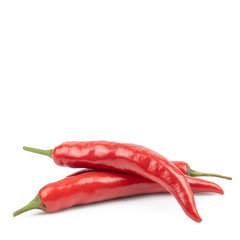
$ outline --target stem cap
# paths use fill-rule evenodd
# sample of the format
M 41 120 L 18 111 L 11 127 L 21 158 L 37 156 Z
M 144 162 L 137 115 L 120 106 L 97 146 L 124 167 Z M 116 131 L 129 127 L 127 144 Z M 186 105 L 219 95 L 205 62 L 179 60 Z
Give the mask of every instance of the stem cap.
M 46 207 L 41 200 L 40 196 L 38 194 L 32 201 L 22 208 L 14 212 L 13 215 L 14 217 L 24 212 L 34 209 L 39 209 L 44 211 L 46 208 Z

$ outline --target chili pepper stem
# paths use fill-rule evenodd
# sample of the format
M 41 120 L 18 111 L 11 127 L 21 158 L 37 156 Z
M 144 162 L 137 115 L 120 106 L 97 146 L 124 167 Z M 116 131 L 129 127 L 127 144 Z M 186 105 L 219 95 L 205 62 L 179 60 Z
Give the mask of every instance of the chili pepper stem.
M 219 174 L 211 173 L 205 173 L 196 171 L 192 169 L 188 166 L 188 176 L 196 177 L 201 176 L 206 176 L 217 177 L 229 180 L 232 180 L 232 177 L 224 176 Z
M 38 194 L 32 201 L 22 208 L 14 212 L 13 215 L 14 217 L 22 213 L 30 210 L 35 209 L 45 210 L 46 207 L 45 206 L 41 200 Z
M 48 150 L 44 150 L 35 148 L 31 148 L 31 147 L 24 146 L 23 149 L 27 151 L 40 154 L 45 155 L 51 158 L 52 158 L 52 155 L 53 149 Z

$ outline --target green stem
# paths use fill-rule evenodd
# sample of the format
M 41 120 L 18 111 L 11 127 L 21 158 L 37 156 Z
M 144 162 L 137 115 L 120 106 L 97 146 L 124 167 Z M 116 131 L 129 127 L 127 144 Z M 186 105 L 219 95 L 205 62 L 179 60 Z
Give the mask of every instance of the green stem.
M 193 170 L 188 166 L 188 175 L 194 177 L 202 176 L 206 176 L 217 177 L 226 179 L 231 180 L 233 179 L 230 177 L 217 174 L 213 173 L 206 173 L 200 172 Z
M 34 209 L 38 209 L 45 210 L 46 207 L 45 206 L 41 200 L 38 194 L 33 200 L 24 207 L 14 212 L 13 215 L 14 217 L 24 212 Z
M 31 147 L 24 146 L 23 149 L 27 151 L 40 154 L 45 155 L 51 158 L 52 158 L 52 155 L 53 149 L 48 150 L 44 150 L 35 148 L 31 148 Z

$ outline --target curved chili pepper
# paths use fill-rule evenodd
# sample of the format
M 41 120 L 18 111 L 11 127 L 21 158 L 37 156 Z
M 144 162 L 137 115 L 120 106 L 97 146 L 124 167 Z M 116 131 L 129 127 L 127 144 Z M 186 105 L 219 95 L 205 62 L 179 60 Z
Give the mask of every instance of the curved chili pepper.
M 56 164 L 62 166 L 66 166 L 74 168 L 93 168 L 111 170 L 132 173 L 156 182 L 160 184 L 172 194 L 178 202 L 186 214 L 196 222 L 202 222 L 196 208 L 194 196 L 187 180 L 185 176 L 176 166 L 161 155 L 145 147 L 133 144 L 120 143 L 104 141 L 86 141 L 84 142 L 67 142 L 60 145 L 51 150 L 45 151 L 48 156 L 52 157 Z M 25 150 L 34 150 L 24 147 Z
M 32 209 L 40 209 L 46 212 L 54 212 L 77 205 L 95 202 L 130 196 L 151 193 L 169 192 L 164 187 L 157 183 L 147 179 L 131 174 L 119 172 L 96 170 L 88 169 L 79 171 L 59 181 L 48 184 L 41 189 L 35 199 L 27 205 L 13 214 L 15 216 Z M 193 192 L 210 192 L 223 194 L 221 187 L 214 183 L 204 180 L 187 176 L 187 179 L 191 187 Z
M 209 173 L 201 172 L 194 170 L 190 168 L 189 164 L 183 161 L 170 161 L 175 165 L 185 174 L 192 177 L 198 177 L 202 176 L 215 177 L 226 179 L 228 180 L 232 180 L 232 177 L 222 175 L 213 173 Z M 45 150 L 28 147 L 24 146 L 23 148 L 24 150 L 40 154 L 48 156 L 52 158 L 52 154 L 53 150 Z

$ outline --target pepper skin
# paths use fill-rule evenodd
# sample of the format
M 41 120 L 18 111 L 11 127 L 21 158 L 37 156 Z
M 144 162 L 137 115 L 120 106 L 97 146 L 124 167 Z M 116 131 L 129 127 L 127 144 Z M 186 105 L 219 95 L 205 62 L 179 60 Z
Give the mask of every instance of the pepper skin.
M 102 141 L 86 141 L 84 142 L 66 142 L 56 147 L 52 150 L 48 150 L 49 156 L 52 157 L 56 164 L 62 166 L 66 166 L 74 168 L 93 168 L 131 173 L 140 176 L 158 183 L 168 190 L 176 199 L 186 214 L 196 222 L 201 222 L 201 219 L 197 211 L 193 193 L 185 176 L 176 166 L 160 154 L 142 146 L 131 144 Z
M 54 212 L 77 205 L 85 204 L 107 200 L 130 196 L 136 195 L 153 193 L 168 192 L 164 187 L 155 182 L 135 175 L 120 172 L 97 170 L 88 169 L 86 170 L 82 170 L 71 175 L 59 181 L 48 184 L 41 189 L 40 190 L 36 198 L 32 201 L 30 205 L 23 208 L 15 212 L 14 216 L 26 211 L 36 208 L 44 210 L 46 212 Z M 187 179 L 191 187 L 194 192 L 211 192 L 223 194 L 223 190 L 217 184 L 204 180 L 187 176 Z M 32 202 L 35 201 L 35 206 Z
M 135 195 L 132 191 L 129 196 L 137 195 L 149 193 L 155 193 L 168 192 L 165 188 L 157 183 L 147 179 L 131 174 L 124 173 L 113 171 L 107 171 L 92 169 L 83 169 L 81 170 L 76 172 L 68 176 L 64 179 L 77 176 L 85 174 L 92 173 L 94 172 L 98 178 L 97 174 L 100 173 L 100 176 L 105 176 L 108 174 L 109 179 L 112 178 L 110 182 L 111 182 L 118 177 L 122 180 L 116 184 L 117 187 L 123 185 L 124 182 L 128 182 L 129 186 L 133 184 L 135 184 L 131 187 L 138 193 L 136 194 Z M 224 193 L 223 189 L 220 186 L 213 182 L 208 181 L 203 179 L 195 178 L 188 176 L 186 176 L 187 179 L 191 188 L 194 193 L 206 192 L 213 193 L 217 193 L 223 195 Z M 147 184 L 148 186 L 143 187 L 142 189 L 142 184 Z M 173 161 L 175 162 L 177 167 L 178 167 L 178 161 Z M 144 192 L 139 190 L 144 189 Z M 89 182 L 91 182 L 90 179 Z

